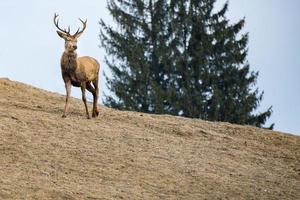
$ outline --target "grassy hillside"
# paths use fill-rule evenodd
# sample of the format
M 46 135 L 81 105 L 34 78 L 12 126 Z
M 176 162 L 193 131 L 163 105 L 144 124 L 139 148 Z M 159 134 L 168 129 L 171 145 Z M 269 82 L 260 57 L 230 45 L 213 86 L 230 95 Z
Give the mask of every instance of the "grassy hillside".
M 65 119 L 61 118 L 64 101 L 64 96 L 42 90 L 6 79 L 0 79 L 0 199 L 193 199 L 300 199 L 300 137 L 247 126 L 240 126 L 227 123 L 216 123 L 163 115 L 151 115 L 132 112 L 122 112 L 104 107 L 100 107 L 100 116 L 96 119 L 86 120 L 83 102 L 75 99 L 71 99 L 69 116 Z

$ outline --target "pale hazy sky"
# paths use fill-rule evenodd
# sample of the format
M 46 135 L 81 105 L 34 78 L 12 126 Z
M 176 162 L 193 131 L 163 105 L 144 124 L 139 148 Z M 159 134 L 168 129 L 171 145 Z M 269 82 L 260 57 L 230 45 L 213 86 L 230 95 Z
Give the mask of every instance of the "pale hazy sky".
M 58 93 L 65 94 L 64 87 L 60 71 L 60 57 L 63 51 L 63 40 L 58 37 L 52 21 L 54 12 L 60 13 L 60 26 L 70 25 L 75 31 L 80 24 L 77 17 L 88 18 L 88 26 L 78 43 L 78 55 L 92 55 L 102 63 L 102 71 L 108 70 L 103 61 L 105 50 L 99 47 L 99 27 L 98 23 L 101 17 L 108 23 L 114 24 L 106 8 L 106 0 L 51 0 L 46 1 L 36 0 L 0 0 L 0 8 L 1 29 L 0 34 L 0 77 L 5 77 Z M 300 0 L 229 0 L 229 7 L 228 18 L 234 22 L 246 16 L 246 25 L 244 31 L 250 34 L 248 59 L 252 69 L 260 72 L 257 86 L 266 93 L 259 110 L 264 111 L 272 104 L 274 112 L 268 123 L 275 122 L 275 130 L 292 133 L 300 135 L 300 54 L 300 10 Z M 80 97 L 79 89 L 73 87 L 71 96 Z M 101 84 L 102 92 L 106 91 L 104 79 L 101 72 Z M 219 0 L 216 7 L 225 2 L 225 0 Z

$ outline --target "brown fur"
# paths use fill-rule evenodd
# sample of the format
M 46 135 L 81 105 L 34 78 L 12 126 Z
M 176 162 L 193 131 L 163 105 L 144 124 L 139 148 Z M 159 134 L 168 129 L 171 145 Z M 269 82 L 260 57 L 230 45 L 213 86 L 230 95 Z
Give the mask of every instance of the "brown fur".
M 57 31 L 58 35 L 65 40 L 65 50 L 62 56 L 61 61 L 61 67 L 62 77 L 65 83 L 66 91 L 66 100 L 63 117 L 65 117 L 68 109 L 68 104 L 71 91 L 71 85 L 76 87 L 80 87 L 82 91 L 82 99 L 84 103 L 86 111 L 87 118 L 90 119 L 89 111 L 88 111 L 86 98 L 85 93 L 86 89 L 93 94 L 93 106 L 92 117 L 98 117 L 99 113 L 97 105 L 99 92 L 98 82 L 99 76 L 100 65 L 97 60 L 91 57 L 86 56 L 78 58 L 76 53 L 77 45 L 77 40 L 83 32 L 86 26 L 86 22 L 81 21 L 84 26 L 80 32 L 79 30 L 73 35 L 71 35 L 70 32 L 59 28 L 57 19 L 58 15 L 55 15 L 54 22 L 59 31 Z

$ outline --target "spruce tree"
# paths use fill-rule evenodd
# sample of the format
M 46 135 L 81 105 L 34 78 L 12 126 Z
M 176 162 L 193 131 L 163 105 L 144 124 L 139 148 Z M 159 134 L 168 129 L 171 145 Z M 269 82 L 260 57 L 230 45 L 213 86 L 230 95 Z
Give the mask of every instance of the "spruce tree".
M 167 81 L 165 73 L 171 66 L 166 57 L 167 46 L 165 44 L 168 37 L 166 30 L 167 27 L 165 18 L 167 13 L 166 10 L 165 0 L 151 0 L 147 1 L 141 0 L 130 0 L 126 1 L 120 0 L 111 0 L 108 4 L 108 8 L 117 25 L 116 30 L 107 25 L 101 20 L 100 24 L 102 28 L 100 36 L 102 42 L 102 46 L 106 49 L 108 54 L 113 56 L 114 60 L 106 59 L 106 62 L 111 70 L 112 74 L 112 78 L 106 76 L 108 88 L 115 94 L 116 98 L 110 96 L 106 96 L 105 104 L 117 108 L 122 109 L 156 113 L 164 113 L 166 105 L 165 97 L 167 92 Z
M 108 87 L 113 95 L 106 96 L 105 104 L 111 107 L 122 109 L 154 113 L 163 113 L 215 121 L 223 121 L 241 124 L 247 124 L 262 127 L 271 114 L 271 107 L 266 111 L 259 114 L 254 114 L 264 96 L 254 87 L 259 73 L 251 71 L 246 58 L 247 54 L 248 34 L 241 33 L 245 20 L 243 19 L 231 25 L 225 15 L 228 8 L 227 2 L 219 12 L 213 13 L 215 0 L 111 0 L 108 4 L 108 8 L 118 27 L 113 28 L 100 21 L 101 28 L 100 39 L 109 56 L 106 60 L 113 76 L 106 76 Z
M 208 112 L 208 120 L 226 121 L 234 123 L 254 125 L 260 127 L 265 124 L 266 120 L 270 117 L 272 110 L 271 106 L 267 111 L 257 114 L 252 113 L 258 108 L 263 96 L 255 86 L 258 76 L 258 72 L 251 71 L 249 64 L 246 59 L 247 55 L 248 34 L 242 34 L 241 31 L 245 23 L 245 18 L 231 25 L 224 15 L 228 9 L 228 3 L 226 3 L 222 9 L 217 13 L 212 15 L 210 22 L 212 42 L 211 49 L 212 50 L 209 56 L 210 60 L 208 66 L 210 70 L 209 74 L 210 78 L 209 84 L 210 88 L 209 92 L 210 96 L 207 102 Z M 273 125 L 269 126 L 272 130 Z

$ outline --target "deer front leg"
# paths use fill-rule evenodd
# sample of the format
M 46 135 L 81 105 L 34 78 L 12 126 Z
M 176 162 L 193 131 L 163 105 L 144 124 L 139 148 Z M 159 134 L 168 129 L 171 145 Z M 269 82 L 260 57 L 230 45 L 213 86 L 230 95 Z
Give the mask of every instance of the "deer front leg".
M 87 119 L 88 119 L 92 118 L 90 117 L 87 105 L 86 94 L 85 96 L 86 83 L 82 83 L 81 86 L 82 95 L 82 99 L 84 103 L 86 111 Z
M 62 116 L 64 118 L 66 118 L 66 114 L 68 109 L 68 105 L 71 91 L 71 82 L 72 81 L 68 80 L 66 82 L 65 80 L 66 95 L 66 100 L 65 105 L 64 112 Z

